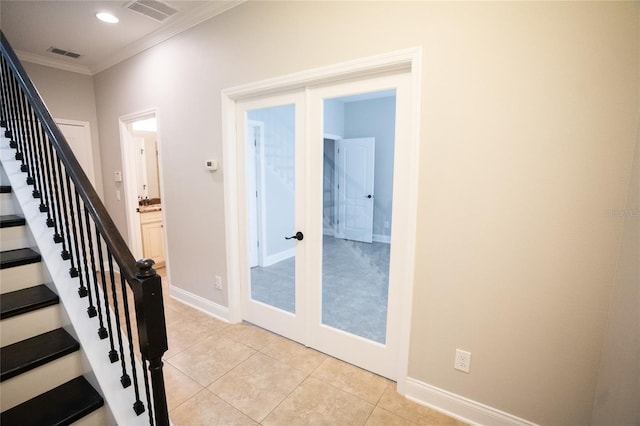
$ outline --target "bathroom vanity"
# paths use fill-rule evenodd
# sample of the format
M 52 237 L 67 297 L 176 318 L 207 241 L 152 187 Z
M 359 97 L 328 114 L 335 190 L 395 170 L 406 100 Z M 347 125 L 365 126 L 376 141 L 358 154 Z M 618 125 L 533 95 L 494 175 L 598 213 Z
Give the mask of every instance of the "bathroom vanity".
M 165 263 L 164 238 L 164 231 L 161 205 L 150 205 L 148 206 L 140 206 L 139 210 L 143 250 L 143 254 L 144 258 L 152 258 L 155 262 L 155 268 L 164 267 Z

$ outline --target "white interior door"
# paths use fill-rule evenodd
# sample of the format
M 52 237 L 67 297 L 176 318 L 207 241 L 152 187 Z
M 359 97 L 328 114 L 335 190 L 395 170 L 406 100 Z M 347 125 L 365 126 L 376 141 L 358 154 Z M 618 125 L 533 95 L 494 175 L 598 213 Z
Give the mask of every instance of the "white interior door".
M 95 178 L 90 128 L 89 122 L 61 119 L 55 119 L 56 123 L 65 137 L 80 164 L 91 183 L 95 186 Z
M 375 142 L 368 137 L 340 143 L 343 155 L 346 146 L 346 156 L 340 156 L 336 161 L 343 170 L 339 189 L 345 205 L 340 222 L 344 221 L 343 235 L 350 240 L 326 236 L 308 241 L 308 278 L 310 283 L 308 345 L 335 357 L 394 380 L 404 374 L 399 369 L 402 315 L 401 296 L 404 286 L 402 262 L 413 249 L 401 242 L 407 231 L 401 210 L 406 207 L 406 191 L 402 184 L 409 157 L 406 147 L 396 141 L 407 140 L 410 127 L 409 112 L 411 96 L 410 82 L 406 73 L 323 86 L 308 92 L 309 140 L 307 167 L 310 171 L 307 191 L 308 227 L 322 231 L 323 192 L 322 163 L 324 144 L 318 143 L 324 130 L 324 111 L 331 103 L 342 102 L 346 111 L 344 123 L 346 138 L 352 133 L 375 135 L 367 130 L 376 128 L 368 114 L 375 108 L 358 107 L 350 102 L 380 101 L 386 97 L 392 97 L 390 112 L 383 119 L 389 121 L 390 141 L 385 142 L 376 136 Z M 383 228 L 386 220 L 391 222 L 390 243 L 372 242 L 370 231 L 375 209 L 382 220 L 378 226 Z M 389 200 L 375 205 L 377 197 L 373 197 L 374 183 L 385 172 L 390 174 L 386 186 L 392 187 Z M 363 111 L 355 124 L 351 122 L 358 108 Z M 389 189 L 376 184 L 376 192 Z M 347 206 L 350 202 L 353 213 L 351 218 Z M 388 210 L 391 214 L 387 218 L 381 213 Z M 388 153 L 376 156 L 379 151 Z
M 373 239 L 373 226 L 375 151 L 375 138 L 360 138 L 344 139 L 337 141 L 336 171 L 338 184 L 338 216 L 337 237 L 357 241 L 371 243 Z
M 256 261 L 255 247 L 248 248 L 242 263 L 241 290 L 244 319 L 299 342 L 304 342 L 306 318 L 304 276 L 305 270 L 304 265 L 305 243 L 304 239 L 291 238 L 299 231 L 304 236 L 304 169 L 298 166 L 305 157 L 304 141 L 304 100 L 302 94 L 290 94 L 239 102 L 237 106 L 238 128 L 238 154 L 245 160 L 240 162 L 238 179 L 245 190 L 240 202 L 241 222 L 247 225 L 242 227 L 240 238 L 250 246 L 256 244 L 260 251 L 260 262 Z M 255 141 L 257 127 L 261 140 Z

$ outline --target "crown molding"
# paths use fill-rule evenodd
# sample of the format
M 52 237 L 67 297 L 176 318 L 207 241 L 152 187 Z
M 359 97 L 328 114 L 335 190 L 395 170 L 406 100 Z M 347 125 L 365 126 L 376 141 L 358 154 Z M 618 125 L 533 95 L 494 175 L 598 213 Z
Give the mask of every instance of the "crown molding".
M 117 53 L 94 65 L 88 66 L 74 64 L 37 54 L 16 50 L 16 54 L 21 61 L 33 63 L 66 71 L 92 76 L 113 66 L 139 53 L 163 42 L 205 21 L 223 13 L 247 1 L 248 0 L 231 0 L 229 1 L 208 1 L 201 7 L 194 11 L 186 13 L 146 36 L 120 49 Z
M 91 76 L 93 75 L 89 67 L 75 64 L 70 64 L 66 62 L 40 55 L 17 50 L 15 52 L 17 56 L 21 61 L 33 63 L 49 67 Z
M 93 76 L 139 53 L 163 42 L 205 21 L 223 13 L 247 1 L 248 0 L 233 0 L 229 1 L 218 1 L 204 2 L 203 7 L 179 17 L 155 31 L 121 49 L 114 55 L 88 68 Z

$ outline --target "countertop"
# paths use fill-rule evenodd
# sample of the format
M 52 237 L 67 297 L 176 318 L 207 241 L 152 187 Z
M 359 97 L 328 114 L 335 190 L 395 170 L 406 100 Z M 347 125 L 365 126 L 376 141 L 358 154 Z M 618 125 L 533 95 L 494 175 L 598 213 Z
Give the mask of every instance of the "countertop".
M 162 209 L 162 205 L 158 204 L 152 204 L 154 205 L 139 206 L 137 210 L 141 213 L 146 213 L 150 212 L 161 211 Z

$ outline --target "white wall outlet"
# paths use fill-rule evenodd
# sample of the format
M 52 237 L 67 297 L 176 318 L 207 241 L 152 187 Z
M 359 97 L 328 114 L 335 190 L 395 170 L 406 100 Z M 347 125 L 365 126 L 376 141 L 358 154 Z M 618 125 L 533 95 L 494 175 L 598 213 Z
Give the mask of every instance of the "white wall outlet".
M 222 280 L 221 276 L 215 276 L 215 288 L 218 290 L 222 290 Z
M 454 364 L 454 368 L 460 371 L 468 373 L 470 372 L 471 353 L 469 352 L 458 349 L 456 349 L 455 359 Z

